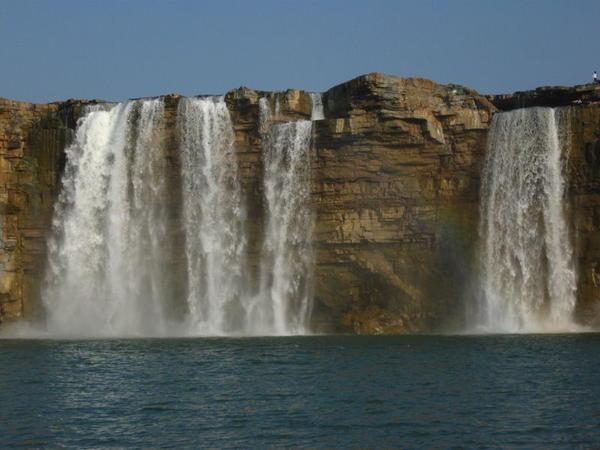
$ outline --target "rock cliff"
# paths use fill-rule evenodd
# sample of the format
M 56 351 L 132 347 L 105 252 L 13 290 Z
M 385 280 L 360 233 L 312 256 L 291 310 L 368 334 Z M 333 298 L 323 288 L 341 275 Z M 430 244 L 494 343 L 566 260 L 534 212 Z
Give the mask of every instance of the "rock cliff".
M 578 312 L 583 319 L 596 318 L 600 291 L 600 188 L 600 107 L 594 103 L 596 88 L 550 94 L 545 90 L 541 101 L 539 94 L 485 97 L 461 86 L 437 84 L 425 79 L 368 74 L 333 87 L 322 95 L 326 119 L 314 123 L 312 162 L 312 201 L 316 216 L 314 243 L 316 251 L 313 327 L 317 330 L 361 333 L 408 332 L 459 328 L 463 321 L 465 300 L 475 292 L 480 176 L 486 145 L 486 132 L 495 110 L 555 102 L 551 105 L 576 104 L 570 109 L 569 198 L 581 270 Z M 64 151 L 86 100 L 36 105 L 0 99 L 1 224 L 0 245 L 0 321 L 34 316 L 39 310 L 39 292 L 45 264 L 45 244 L 64 161 Z M 263 92 L 241 87 L 224 95 L 234 124 L 240 179 L 247 206 L 252 260 L 259 253 L 263 226 L 262 168 L 259 99 L 266 96 L 276 113 L 275 122 L 311 118 L 311 98 L 304 91 Z M 165 96 L 165 136 L 172 231 L 181 243 L 178 137 L 175 121 L 179 95 Z M 180 272 L 182 251 L 175 249 L 168 255 L 175 273 Z
M 50 225 L 51 213 L 64 156 L 63 150 L 69 133 L 61 118 L 67 104 L 36 105 L 0 99 L 0 235 L 0 320 L 14 319 L 35 313 L 34 304 L 45 258 L 45 237 Z
M 545 86 L 529 91 L 521 91 L 510 94 L 491 95 L 487 98 L 500 110 L 510 110 L 514 109 L 539 106 L 554 107 L 575 105 L 579 106 L 594 103 L 600 101 L 600 84 L 587 84 L 570 87 L 564 86 Z
M 600 327 L 600 102 L 567 108 L 565 116 L 565 131 L 568 143 L 565 156 L 568 162 L 567 169 L 567 187 L 569 215 L 572 227 L 578 276 L 577 307 L 576 313 L 579 321 L 595 328 Z
M 316 297 L 326 317 L 335 319 L 337 325 L 357 333 L 417 331 L 455 325 L 460 320 L 463 291 L 473 271 L 473 256 L 477 233 L 479 174 L 485 147 L 485 132 L 494 109 L 491 103 L 473 91 L 457 86 L 441 86 L 425 79 L 403 79 L 373 74 L 358 78 L 331 89 L 324 94 L 326 120 L 317 124 L 315 183 L 314 197 L 318 213 L 316 240 L 319 249 L 316 276 Z

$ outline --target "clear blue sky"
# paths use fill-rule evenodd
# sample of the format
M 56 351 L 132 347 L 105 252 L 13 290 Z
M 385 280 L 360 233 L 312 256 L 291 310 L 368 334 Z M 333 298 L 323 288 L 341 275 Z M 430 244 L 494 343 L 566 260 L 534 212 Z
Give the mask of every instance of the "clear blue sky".
M 75 97 L 114 100 L 176 92 L 186 95 L 220 93 L 243 85 L 259 89 L 274 90 L 292 87 L 320 91 L 360 74 L 375 71 L 404 76 L 422 76 L 444 83 L 452 82 L 466 85 L 485 93 L 507 92 L 551 84 L 569 85 L 590 82 L 593 69 L 600 71 L 600 1 L 457 0 L 453 1 L 335 0 L 310 1 L 270 0 L 169 1 L 165 0 L 0 0 L 0 96 L 22 100 L 44 102 Z

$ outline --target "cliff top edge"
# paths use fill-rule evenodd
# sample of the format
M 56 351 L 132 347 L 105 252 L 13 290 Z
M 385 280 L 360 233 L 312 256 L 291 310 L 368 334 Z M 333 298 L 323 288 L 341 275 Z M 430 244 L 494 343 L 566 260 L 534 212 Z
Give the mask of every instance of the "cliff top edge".
M 500 110 L 508 110 L 525 107 L 540 106 L 546 106 L 553 107 L 584 103 L 582 104 L 600 102 L 600 84 L 586 84 L 570 86 L 541 86 L 534 89 L 501 94 L 484 95 L 471 88 L 454 83 L 442 84 L 423 77 L 404 77 L 376 72 L 370 72 L 340 83 L 323 92 L 323 94 L 339 91 L 361 91 L 361 87 L 381 88 L 392 87 L 437 92 L 445 91 L 485 98 Z M 267 91 L 242 86 L 230 90 L 223 94 L 202 94 L 187 96 L 177 93 L 131 98 L 123 101 L 159 98 L 204 97 L 220 96 L 253 97 L 274 96 L 292 92 L 312 92 L 307 90 L 292 88 L 284 90 Z M 43 103 L 38 103 L 15 100 L 0 96 L 0 105 L 6 108 L 62 108 L 71 105 L 82 105 L 104 103 L 119 103 L 116 101 L 110 101 L 99 99 L 70 98 L 66 100 Z

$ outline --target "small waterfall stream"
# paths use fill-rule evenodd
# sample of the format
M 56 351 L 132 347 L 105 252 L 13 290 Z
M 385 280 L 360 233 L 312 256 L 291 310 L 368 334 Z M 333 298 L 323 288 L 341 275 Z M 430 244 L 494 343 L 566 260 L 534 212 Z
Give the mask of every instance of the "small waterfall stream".
M 260 116 L 263 122 L 263 153 L 264 171 L 263 180 L 267 217 L 261 262 L 261 279 L 259 299 L 260 304 L 258 322 L 268 322 L 276 334 L 301 334 L 306 332 L 312 305 L 312 277 L 313 255 L 311 240 L 314 220 L 310 205 L 310 149 L 312 130 L 312 121 L 304 121 L 270 124 L 270 108 L 265 98 L 260 100 Z
M 322 93 L 310 93 L 311 103 L 312 107 L 311 116 L 311 120 L 313 121 L 324 120 L 324 111 L 322 99 Z
M 495 114 L 489 131 L 487 157 L 482 177 L 481 218 L 480 232 L 482 245 L 483 281 L 484 294 L 479 309 L 478 325 L 482 330 L 502 332 L 563 331 L 573 328 L 572 316 L 575 304 L 576 276 L 568 226 L 565 218 L 564 183 L 558 122 L 560 111 L 549 108 L 530 108 Z
M 247 291 L 243 284 L 243 276 L 246 241 L 243 224 L 245 216 L 243 210 L 234 149 L 234 133 L 228 109 L 222 97 L 216 98 L 187 98 L 180 101 L 178 115 L 181 140 L 185 240 L 185 249 L 188 271 L 188 304 L 193 328 L 200 334 L 226 334 L 240 329 L 244 314 L 240 302 Z

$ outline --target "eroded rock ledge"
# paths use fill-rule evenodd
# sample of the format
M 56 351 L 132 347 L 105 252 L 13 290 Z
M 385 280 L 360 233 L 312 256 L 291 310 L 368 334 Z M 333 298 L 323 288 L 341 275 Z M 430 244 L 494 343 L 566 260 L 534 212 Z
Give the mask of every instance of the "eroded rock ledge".
M 540 106 L 550 107 L 554 107 L 576 105 L 585 105 L 600 102 L 600 84 L 585 84 L 574 86 L 546 86 L 537 88 L 533 90 L 516 92 L 511 94 L 507 94 L 491 95 L 486 97 L 500 110 L 511 110 L 520 108 Z

